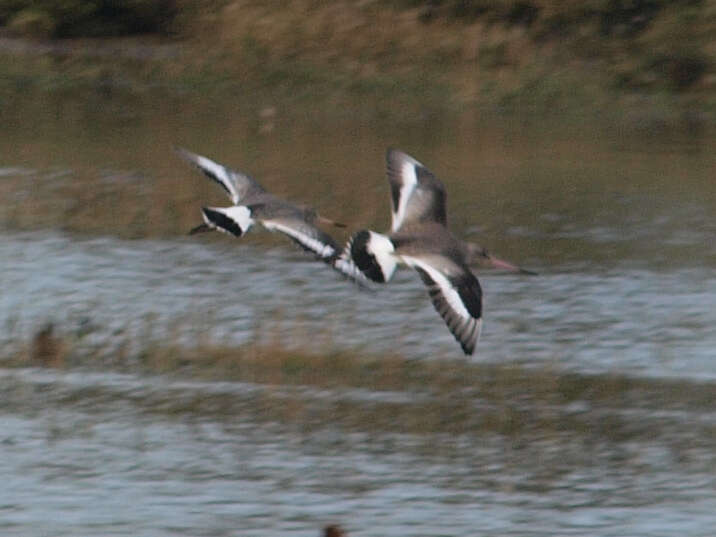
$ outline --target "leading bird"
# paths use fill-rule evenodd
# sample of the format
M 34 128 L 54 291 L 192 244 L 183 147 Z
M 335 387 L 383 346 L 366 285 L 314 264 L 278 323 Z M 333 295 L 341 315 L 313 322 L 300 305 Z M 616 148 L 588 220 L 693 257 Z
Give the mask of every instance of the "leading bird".
M 431 301 L 466 354 L 472 355 L 479 339 L 482 322 L 482 291 L 478 280 L 469 268 L 471 263 L 476 262 L 507 270 L 528 274 L 533 273 L 494 257 L 478 245 L 459 240 L 447 229 L 446 208 L 446 193 L 443 184 L 429 169 L 412 157 L 398 150 L 389 149 L 386 156 L 387 174 L 390 185 L 392 205 L 392 222 L 390 234 L 383 234 L 368 230 L 362 230 L 353 235 L 336 263 L 338 269 L 347 273 L 361 273 L 370 280 L 381 283 L 389 281 L 399 263 L 416 270 L 427 287 Z

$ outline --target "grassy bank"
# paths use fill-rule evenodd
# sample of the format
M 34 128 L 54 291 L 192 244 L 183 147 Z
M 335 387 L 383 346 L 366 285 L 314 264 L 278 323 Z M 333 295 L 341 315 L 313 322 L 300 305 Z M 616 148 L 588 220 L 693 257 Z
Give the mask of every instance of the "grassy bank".
M 641 107 L 656 111 L 713 114 L 716 97 L 716 4 L 713 0 L 668 2 L 664 0 L 564 2 L 549 0 L 483 2 L 475 0 L 377 0 L 364 2 L 268 1 L 218 1 L 206 3 L 183 0 L 145 14 L 153 25 L 134 24 L 123 31 L 130 33 L 153 28 L 156 36 L 135 38 L 131 43 L 108 40 L 64 39 L 21 47 L 6 40 L 0 50 L 0 69 L 5 90 L 85 88 L 108 92 L 157 90 L 227 97 L 269 93 L 275 99 L 319 102 L 339 109 L 347 103 L 392 101 L 396 107 L 411 103 L 415 109 L 461 110 L 467 107 L 549 113 Z M 47 26 L 65 31 L 45 31 L 43 35 L 116 35 L 117 29 L 102 19 L 71 31 L 62 25 L 62 11 L 43 16 L 54 19 Z M 19 11 L 0 14 L 7 35 L 33 35 L 33 25 L 19 23 Z M 157 54 L 157 38 L 164 48 Z
M 548 368 L 528 368 L 517 365 L 482 364 L 463 360 L 409 360 L 397 355 L 371 355 L 338 350 L 328 345 L 321 351 L 309 351 L 269 341 L 255 342 L 233 348 L 202 344 L 189 348 L 171 344 L 148 346 L 136 355 L 101 358 L 73 346 L 70 338 L 49 327 L 43 327 L 21 348 L 0 360 L 2 367 L 42 366 L 61 370 L 108 371 L 163 375 L 176 379 L 250 382 L 243 393 L 199 390 L 193 395 L 178 393 L 146 395 L 161 398 L 154 403 L 145 403 L 149 412 L 169 412 L 173 414 L 248 416 L 260 422 L 288 423 L 316 429 L 328 423 L 356 431 L 420 433 L 495 433 L 512 436 L 537 435 L 540 439 L 566 434 L 615 442 L 653 438 L 652 425 L 635 423 L 623 409 L 645 410 L 710 412 L 716 400 L 716 385 L 675 380 L 635 379 L 617 375 L 586 375 L 566 373 Z M 703 425 L 701 441 L 711 445 L 714 431 L 710 425 Z M 669 429 L 662 420 L 658 428 Z
M 309 386 L 320 388 L 356 388 L 380 391 L 411 392 L 448 397 L 477 396 L 493 403 L 512 401 L 524 403 L 532 399 L 560 405 L 576 401 L 585 401 L 604 406 L 634 405 L 646 408 L 656 405 L 672 408 L 702 408 L 716 403 L 716 385 L 687 380 L 636 378 L 611 374 L 588 375 L 557 370 L 546 364 L 541 367 L 525 367 L 518 364 L 500 365 L 465 359 L 415 360 L 396 353 L 372 354 L 364 352 L 339 349 L 329 341 L 316 345 L 316 335 L 294 335 L 290 344 L 281 340 L 281 333 L 262 334 L 249 342 L 235 347 L 198 341 L 188 346 L 170 341 L 148 342 L 135 354 L 116 352 L 101 357 L 90 349 L 76 344 L 73 337 L 52 325 L 44 325 L 15 351 L 0 356 L 0 365 L 7 367 L 35 366 L 61 369 L 109 369 L 117 371 L 173 375 L 207 380 L 247 382 L 266 385 Z

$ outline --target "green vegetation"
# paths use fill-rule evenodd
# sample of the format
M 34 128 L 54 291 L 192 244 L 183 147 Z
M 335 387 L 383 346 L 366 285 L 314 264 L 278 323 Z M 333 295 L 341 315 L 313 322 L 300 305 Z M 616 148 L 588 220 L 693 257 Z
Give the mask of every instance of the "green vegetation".
M 171 36 L 178 53 L 158 58 L 147 51 L 143 58 L 151 66 L 123 65 L 122 72 L 130 88 L 158 87 L 203 93 L 269 92 L 280 98 L 338 102 L 360 99 L 377 102 L 397 96 L 414 99 L 431 108 L 454 110 L 471 104 L 496 109 L 519 109 L 560 112 L 569 109 L 674 105 L 711 114 L 716 106 L 716 0 L 588 0 L 580 3 L 551 0 L 375 0 L 366 2 L 299 0 L 214 0 L 206 3 L 195 0 L 133 1 L 120 4 L 106 0 L 7 0 L 0 5 L 0 24 L 16 35 L 61 37 L 137 35 Z M 96 85 L 96 72 L 112 72 L 116 56 L 98 54 L 96 42 L 68 49 L 54 47 L 50 52 L 60 62 L 30 66 L 30 72 L 48 69 L 60 80 L 69 76 L 71 84 Z M 21 75 L 8 71 L 4 61 L 0 72 L 7 80 Z M 72 59 L 90 55 L 91 62 Z
M 177 12 L 176 2 L 172 0 L 131 0 L 120 2 L 109 0 L 5 0 L 0 5 L 0 24 L 6 25 L 15 33 L 35 37 L 50 37 L 61 38 L 83 36 L 113 36 L 146 33 L 168 33 L 170 29 Z
M 458 21 L 468 24 L 479 22 L 506 29 L 520 27 L 535 47 L 559 44 L 567 55 L 583 61 L 608 61 L 612 84 L 628 88 L 666 88 L 681 92 L 702 82 L 706 74 L 714 71 L 713 35 L 716 31 L 716 3 L 706 0 L 593 0 L 581 2 L 559 2 L 551 0 L 514 1 L 456 0 L 406 0 L 386 3 L 417 7 L 420 11 L 419 18 L 426 23 L 440 19 Z M 509 47 L 509 42 L 500 50 L 503 56 Z M 508 61 L 507 57 L 492 61 Z

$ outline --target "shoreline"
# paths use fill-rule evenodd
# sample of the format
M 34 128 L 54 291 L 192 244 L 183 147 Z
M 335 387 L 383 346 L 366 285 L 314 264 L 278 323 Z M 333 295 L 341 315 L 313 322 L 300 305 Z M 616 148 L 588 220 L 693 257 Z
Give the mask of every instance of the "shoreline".
M 576 124 L 596 121 L 617 126 L 698 131 L 709 128 L 716 118 L 716 91 L 678 93 L 635 91 L 613 91 L 599 85 L 599 81 L 581 77 L 581 71 L 560 74 L 557 79 L 542 75 L 534 77 L 521 88 L 500 87 L 497 81 L 490 90 L 467 95 L 460 88 L 461 73 L 456 70 L 443 72 L 425 65 L 415 70 L 394 69 L 371 74 L 356 73 L 300 58 L 269 61 L 242 71 L 242 63 L 226 68 L 232 56 L 211 58 L 201 46 L 191 41 L 142 37 L 75 39 L 62 41 L 8 37 L 0 35 L 0 99 L 7 102 L 63 98 L 71 99 L 94 98 L 135 102 L 165 98 L 207 106 L 214 102 L 235 100 L 253 106 L 269 103 L 280 106 L 283 114 L 337 117 L 424 117 L 434 116 L 532 120 L 548 120 Z

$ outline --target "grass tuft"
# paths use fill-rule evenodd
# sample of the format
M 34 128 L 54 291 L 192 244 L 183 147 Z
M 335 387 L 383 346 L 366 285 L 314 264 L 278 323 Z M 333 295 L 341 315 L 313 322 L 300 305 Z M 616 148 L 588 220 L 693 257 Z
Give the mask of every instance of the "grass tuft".
M 715 412 L 716 384 L 674 380 L 638 379 L 612 375 L 579 375 L 542 368 L 475 363 L 463 360 L 409 360 L 397 355 L 371 355 L 329 347 L 319 350 L 285 346 L 277 339 L 231 347 L 202 343 L 188 348 L 175 343 L 147 344 L 133 357 L 117 352 L 102 358 L 72 342 L 50 325 L 40 327 L 27 344 L 15 352 L 0 357 L 0 365 L 7 367 L 37 366 L 153 374 L 206 381 L 234 381 L 252 384 L 252 388 L 222 392 L 190 391 L 165 395 L 149 393 L 144 403 L 149 412 L 174 416 L 206 414 L 234 419 L 237 414 L 256 421 L 292 424 L 309 431 L 329 424 L 346 430 L 418 434 L 475 435 L 497 434 L 521 442 L 528 437 L 536 441 L 573 437 L 588 442 L 623 442 L 653 438 L 655 420 L 635 421 L 623 412 L 686 411 Z M 703 425 L 702 438 L 707 445 L 714 437 L 713 426 Z M 657 424 L 665 430 L 669 427 L 663 423 Z

